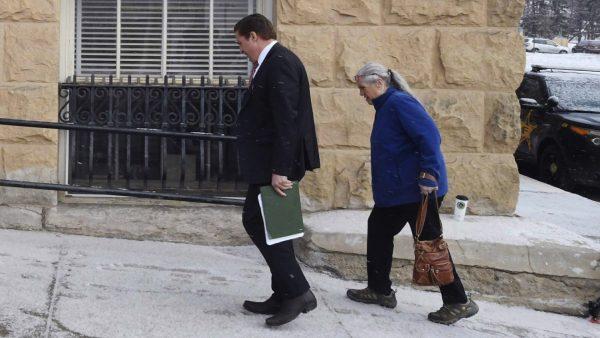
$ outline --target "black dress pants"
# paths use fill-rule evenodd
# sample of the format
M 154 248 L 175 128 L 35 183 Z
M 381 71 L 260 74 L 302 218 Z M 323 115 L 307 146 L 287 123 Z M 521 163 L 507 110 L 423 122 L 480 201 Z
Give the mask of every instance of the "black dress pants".
M 261 185 L 257 185 L 251 184 L 248 189 L 244 206 L 242 218 L 243 224 L 246 231 L 255 245 L 260 251 L 271 271 L 271 285 L 273 292 L 277 298 L 284 299 L 288 299 L 296 297 L 306 292 L 310 287 L 296 259 L 292 241 L 290 240 L 267 246 L 266 241 L 263 221 L 258 201 L 258 197 Z
M 367 259 L 368 283 L 369 288 L 379 293 L 387 295 L 392 291 L 391 287 L 390 272 L 392 263 L 393 243 L 394 236 L 400 232 L 408 221 L 414 238 L 416 219 L 420 204 L 416 203 L 406 204 L 390 207 L 374 207 L 368 220 Z M 431 240 L 439 237 L 441 233 L 438 211 L 434 198 L 430 198 L 423 230 L 420 239 L 425 240 Z M 468 301 L 461 281 L 453 265 L 454 282 L 448 285 L 442 286 L 440 288 L 444 304 L 466 303 Z M 443 196 L 438 199 L 438 206 L 442 202 Z

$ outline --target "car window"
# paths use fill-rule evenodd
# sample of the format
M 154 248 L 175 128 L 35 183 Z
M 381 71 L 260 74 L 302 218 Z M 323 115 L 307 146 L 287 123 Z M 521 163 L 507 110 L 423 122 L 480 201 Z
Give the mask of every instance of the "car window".
M 518 98 L 529 98 L 534 99 L 540 103 L 545 102 L 546 98 L 544 97 L 543 88 L 539 80 L 540 79 L 529 77 L 525 77 L 521 85 L 517 90 L 517 94 Z
M 534 43 L 545 44 L 545 40 L 539 39 L 534 39 L 533 41 Z
M 597 40 L 593 41 L 589 41 L 589 45 L 594 46 L 600 46 L 600 40 Z
M 553 45 L 551 46 L 557 47 L 558 45 L 556 42 L 552 41 L 548 41 L 548 44 Z
M 547 77 L 546 82 L 550 95 L 556 96 L 559 100 L 559 108 L 566 110 L 594 112 L 600 113 L 600 75 L 563 74 Z

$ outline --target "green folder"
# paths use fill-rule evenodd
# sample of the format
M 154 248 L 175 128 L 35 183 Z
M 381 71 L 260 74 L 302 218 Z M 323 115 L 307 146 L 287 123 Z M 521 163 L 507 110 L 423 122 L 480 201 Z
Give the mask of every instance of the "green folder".
M 293 188 L 284 191 L 287 196 L 283 197 L 278 195 L 271 186 L 264 186 L 260 188 L 260 192 L 258 199 L 264 223 L 266 241 L 268 245 L 271 245 L 292 239 L 302 237 L 304 233 L 298 182 L 293 182 Z

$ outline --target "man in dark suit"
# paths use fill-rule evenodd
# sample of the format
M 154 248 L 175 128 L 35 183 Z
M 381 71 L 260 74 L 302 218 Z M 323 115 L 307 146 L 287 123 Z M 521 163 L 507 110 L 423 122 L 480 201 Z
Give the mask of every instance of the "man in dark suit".
M 273 314 L 265 321 L 268 326 L 278 326 L 294 320 L 301 312 L 307 313 L 317 307 L 317 301 L 296 259 L 291 240 L 269 246 L 266 243 L 263 222 L 258 202 L 259 187 L 271 185 L 280 196 L 285 196 L 285 190 L 290 189 L 293 181 L 300 181 L 307 170 L 318 168 L 320 164 L 308 79 L 304 66 L 296 55 L 276 41 L 276 34 L 270 21 L 259 13 L 242 18 L 235 26 L 234 30 L 240 49 L 253 64 L 249 88 L 238 116 L 236 131 L 238 141 L 239 161 L 242 175 L 249 185 L 243 212 L 243 224 L 250 237 L 265 259 L 271 271 L 272 296 L 264 302 L 244 301 L 244 308 L 254 313 Z

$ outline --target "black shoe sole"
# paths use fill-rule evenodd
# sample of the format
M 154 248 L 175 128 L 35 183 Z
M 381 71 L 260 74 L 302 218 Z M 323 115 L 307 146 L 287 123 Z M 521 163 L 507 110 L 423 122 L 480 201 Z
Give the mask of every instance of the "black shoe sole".
M 316 301 L 306 304 L 305 306 L 301 312 L 301 313 L 305 314 L 313 310 L 317 307 L 317 303 Z M 299 313 L 297 316 L 288 320 L 284 322 L 276 323 L 270 323 L 266 320 L 266 325 L 270 327 L 275 327 L 283 325 L 288 323 L 294 320 L 298 317 Z
M 279 310 L 279 308 L 274 309 L 269 311 L 261 311 L 256 309 L 252 309 L 252 305 L 248 306 L 246 302 L 243 303 L 243 308 L 248 311 L 255 314 L 272 315 L 276 314 Z

